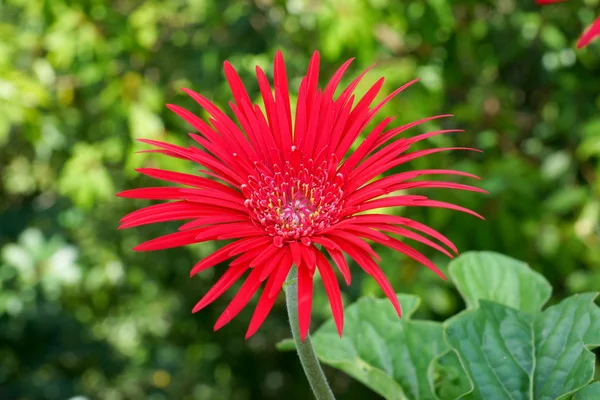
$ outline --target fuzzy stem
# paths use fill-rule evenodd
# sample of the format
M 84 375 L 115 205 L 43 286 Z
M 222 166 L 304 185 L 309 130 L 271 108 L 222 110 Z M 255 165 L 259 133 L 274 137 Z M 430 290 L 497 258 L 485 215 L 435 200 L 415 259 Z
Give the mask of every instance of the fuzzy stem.
M 285 287 L 287 308 L 290 326 L 299 358 L 316 399 L 319 400 L 336 400 L 321 367 L 311 342 L 310 335 L 307 335 L 303 343 L 300 336 L 298 317 L 298 297 L 297 268 L 293 266 L 288 276 L 288 282 Z

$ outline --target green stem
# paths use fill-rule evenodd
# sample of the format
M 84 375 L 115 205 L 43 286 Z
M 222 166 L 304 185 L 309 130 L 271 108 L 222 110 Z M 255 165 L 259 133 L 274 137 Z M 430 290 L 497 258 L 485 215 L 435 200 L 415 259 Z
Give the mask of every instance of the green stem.
M 285 288 L 286 296 L 286 301 L 290 325 L 297 352 L 304 370 L 316 399 L 319 400 L 335 400 L 333 393 L 322 370 L 319 362 L 311 342 L 310 335 L 305 338 L 304 342 L 300 339 L 300 335 L 298 317 L 298 299 L 297 268 L 293 266 L 288 276 L 288 283 Z

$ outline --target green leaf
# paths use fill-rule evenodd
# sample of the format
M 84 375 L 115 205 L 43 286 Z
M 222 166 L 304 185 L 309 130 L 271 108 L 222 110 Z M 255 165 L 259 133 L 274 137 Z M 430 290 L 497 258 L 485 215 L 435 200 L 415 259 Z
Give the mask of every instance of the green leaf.
M 456 352 L 449 350 L 438 358 L 434 363 L 436 395 L 441 399 L 456 399 L 465 394 L 471 391 L 472 385 L 460 361 Z
M 468 309 L 475 309 L 480 299 L 488 300 L 528 312 L 538 312 L 550 297 L 552 289 L 550 285 L 542 275 L 534 271 L 525 263 L 497 253 L 489 252 L 468 252 L 452 261 L 449 266 L 449 272 L 451 277 L 465 301 Z
M 295 344 L 292 338 L 286 338 L 276 343 L 276 348 L 280 351 L 291 351 L 295 349 Z
M 344 371 L 387 399 L 436 399 L 433 388 L 433 360 L 448 350 L 440 323 L 428 321 L 414 321 L 410 319 L 421 301 L 415 296 L 399 294 L 398 298 L 403 308 L 403 317 L 399 319 L 388 299 L 362 298 L 346 309 L 344 335 L 340 339 L 332 320 L 327 321 L 313 336 L 313 343 L 318 356 L 322 362 Z
M 594 371 L 594 356 L 589 349 L 600 345 L 600 309 L 593 303 L 597 293 L 588 293 L 570 297 L 540 313 L 532 314 L 502 305 L 482 300 L 479 309 L 464 313 L 453 319 L 447 324 L 446 335 L 449 344 L 458 354 L 473 384 L 472 391 L 463 398 L 484 399 L 508 398 L 517 399 L 556 399 L 574 393 L 592 380 Z
M 596 381 L 586 386 L 582 389 L 575 393 L 572 400 L 595 400 L 600 399 L 600 381 Z

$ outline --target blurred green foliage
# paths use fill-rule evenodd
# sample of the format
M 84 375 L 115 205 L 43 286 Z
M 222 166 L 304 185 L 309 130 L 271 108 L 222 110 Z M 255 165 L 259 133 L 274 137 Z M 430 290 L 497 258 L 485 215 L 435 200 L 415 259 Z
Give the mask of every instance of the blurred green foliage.
M 440 113 L 454 113 L 456 118 L 444 121 L 442 127 L 464 127 L 465 133 L 429 139 L 425 146 L 468 145 L 485 150 L 484 155 L 457 152 L 430 156 L 412 163 L 409 168 L 456 168 L 479 174 L 489 196 L 439 191 L 430 195 L 478 210 L 487 217 L 487 223 L 446 210 L 399 210 L 446 233 L 461 250 L 495 250 L 528 262 L 552 281 L 555 301 L 570 293 L 600 288 L 600 55 L 598 42 L 577 53 L 572 47 L 583 26 L 592 21 L 600 1 L 571 2 L 542 9 L 525 0 L 440 0 L 403 2 L 391 0 L 145 0 L 0 0 L 0 399 L 62 399 L 77 396 L 107 399 L 145 399 L 307 399 L 310 393 L 294 354 L 278 354 L 273 343 L 289 335 L 281 302 L 256 336 L 246 342 L 243 337 L 251 309 L 216 334 L 211 327 L 232 293 L 195 316 L 189 311 L 226 265 L 189 280 L 188 271 L 197 260 L 215 250 L 218 243 L 152 253 L 133 253 L 130 249 L 136 243 L 168 232 L 172 227 L 163 225 L 116 232 L 119 216 L 149 203 L 126 201 L 113 197 L 118 190 L 149 185 L 149 181 L 133 172 L 135 167 L 148 166 L 192 172 L 198 167 L 163 157 L 133 153 L 141 148 L 133 139 L 144 137 L 185 144 L 189 127 L 163 107 L 167 102 L 198 110 L 178 89 L 190 86 L 225 107 L 230 96 L 221 68 L 224 59 L 233 62 L 255 99 L 258 93 L 253 74 L 255 64 L 268 70 L 275 51 L 282 48 L 295 89 L 314 49 L 322 51 L 322 76 L 329 76 L 346 58 L 357 57 L 345 82 L 372 63 L 378 62 L 359 92 L 385 74 L 384 95 L 416 76 L 423 81 L 399 96 L 383 111 L 405 122 Z M 443 320 L 462 307 L 453 287 L 399 254 L 380 249 L 387 273 L 397 291 L 421 295 L 427 315 Z M 341 373 L 329 370 L 335 392 L 348 399 L 375 398 L 373 394 Z M 346 293 L 348 302 L 362 294 L 380 294 L 373 282 L 358 273 Z M 330 314 L 322 290 L 316 290 L 314 326 Z M 448 260 L 425 250 L 443 268 Z

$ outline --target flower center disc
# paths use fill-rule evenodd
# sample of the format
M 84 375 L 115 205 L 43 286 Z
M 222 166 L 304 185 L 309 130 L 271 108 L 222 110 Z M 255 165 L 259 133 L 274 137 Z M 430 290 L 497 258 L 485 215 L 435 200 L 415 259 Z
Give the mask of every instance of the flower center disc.
M 246 198 L 245 204 L 252 218 L 271 236 L 279 236 L 288 241 L 294 241 L 314 234 L 336 222 L 342 206 L 343 190 L 343 178 L 341 173 L 331 177 L 328 170 L 328 165 L 325 161 L 320 167 L 313 167 L 310 161 L 308 166 L 301 165 L 295 170 L 288 163 L 283 171 L 275 165 L 271 174 L 264 168 L 259 169 L 256 176 L 250 176 L 247 185 L 242 185 L 242 191 Z

